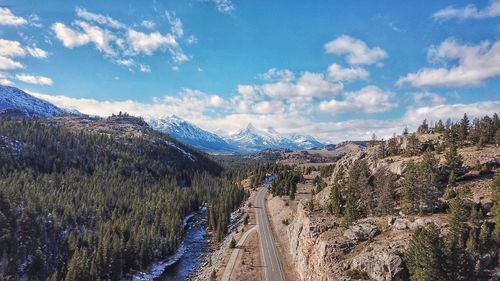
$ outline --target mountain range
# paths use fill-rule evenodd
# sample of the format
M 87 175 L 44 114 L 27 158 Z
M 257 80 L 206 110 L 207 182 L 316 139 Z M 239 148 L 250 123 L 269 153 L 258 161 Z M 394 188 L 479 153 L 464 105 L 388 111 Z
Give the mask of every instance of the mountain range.
M 247 128 L 241 129 L 226 137 L 223 137 L 205 130 L 177 116 L 173 115 L 162 119 L 155 119 L 146 121 L 151 127 L 159 131 L 169 134 L 180 141 L 210 153 L 217 154 L 251 153 L 269 149 L 286 149 L 293 150 L 308 149 L 325 145 L 310 136 L 295 134 L 288 137 L 283 136 L 271 127 L 262 130 L 255 128 L 252 124 L 248 124 Z
M 158 131 L 165 133 L 182 142 L 211 154 L 243 154 L 252 153 L 268 149 L 279 149 L 298 150 L 315 148 L 325 146 L 311 136 L 298 134 L 294 134 L 287 136 L 283 136 L 271 127 L 263 129 L 258 129 L 249 123 L 246 128 L 241 129 L 225 137 L 216 134 L 205 130 L 177 116 L 173 115 L 160 119 L 153 119 L 147 120 L 148 125 Z M 5 86 L 0 85 L 0 115 L 12 114 L 29 116 L 34 117 L 47 117 L 72 112 L 59 108 L 48 102 L 37 98 L 15 87 Z

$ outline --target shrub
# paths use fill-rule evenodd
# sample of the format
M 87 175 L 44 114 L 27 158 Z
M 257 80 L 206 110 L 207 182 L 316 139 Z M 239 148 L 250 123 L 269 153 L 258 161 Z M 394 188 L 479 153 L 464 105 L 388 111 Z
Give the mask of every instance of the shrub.
M 348 270 L 347 273 L 348 277 L 357 280 L 368 280 L 368 274 L 365 272 L 358 269 Z

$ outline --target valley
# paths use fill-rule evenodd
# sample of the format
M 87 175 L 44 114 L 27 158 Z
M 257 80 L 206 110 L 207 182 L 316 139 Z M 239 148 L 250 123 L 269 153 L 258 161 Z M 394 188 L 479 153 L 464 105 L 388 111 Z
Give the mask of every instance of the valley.
M 496 281 L 500 279 L 500 0 L 343 1 L 231 0 L 156 0 L 58 1 L 0 0 L 0 281 Z
M 2 223 L 2 259 L 0 263 L 2 278 L 37 280 L 288 280 L 405 280 L 414 278 L 415 274 L 435 274 L 427 266 L 440 266 L 442 275 L 451 280 L 462 278 L 485 280 L 498 277 L 497 251 L 500 149 L 498 145 L 500 121 L 497 115 L 476 119 L 471 126 L 466 116 L 458 123 L 430 127 L 424 121 L 416 133 L 405 132 L 387 140 L 348 141 L 333 145 L 290 149 L 291 140 L 280 136 L 273 129 L 259 130 L 250 125 L 233 136 L 232 142 L 211 134 L 198 134 L 201 129 L 178 118 L 170 120 L 179 134 L 164 134 L 168 123 L 155 123 L 121 112 L 105 118 L 72 113 L 56 108 L 49 114 L 43 114 L 51 105 L 39 100 L 15 105 L 9 102 L 28 95 L 8 87 L 4 94 L 16 96 L 3 101 L 0 122 L 0 207 Z M 221 154 L 208 148 L 205 152 L 183 142 L 185 135 L 198 143 L 204 139 L 218 147 L 217 142 L 245 144 L 245 155 L 239 150 Z M 417 242 L 419 233 L 435 236 L 443 246 L 422 250 Z M 444 256 L 435 265 L 413 261 L 433 252 Z M 451 259 L 458 254 L 466 263 Z

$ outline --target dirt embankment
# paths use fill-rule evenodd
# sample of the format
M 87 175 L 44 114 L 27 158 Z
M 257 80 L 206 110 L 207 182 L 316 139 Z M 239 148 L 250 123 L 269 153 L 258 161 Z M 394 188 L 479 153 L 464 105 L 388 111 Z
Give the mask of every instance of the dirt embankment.
M 215 271 L 217 280 L 221 279 L 227 264 L 233 251 L 230 247 L 230 243 L 233 238 L 238 242 L 244 233 L 254 227 L 256 224 L 255 214 L 253 204 L 255 200 L 256 190 L 250 189 L 250 181 L 246 180 L 242 182 L 243 186 L 251 192 L 248 199 L 237 212 L 242 214 L 241 218 L 236 222 L 231 232 L 227 234 L 224 240 L 218 245 L 214 245 L 214 250 L 205 257 L 201 267 L 192 279 L 201 281 L 210 280 L 211 273 Z M 248 237 L 245 243 L 242 247 L 244 249 L 238 257 L 231 275 L 231 280 L 253 280 L 260 281 L 262 276 L 257 233 L 255 232 Z M 250 215 L 248 225 L 244 225 L 243 221 L 246 214 Z

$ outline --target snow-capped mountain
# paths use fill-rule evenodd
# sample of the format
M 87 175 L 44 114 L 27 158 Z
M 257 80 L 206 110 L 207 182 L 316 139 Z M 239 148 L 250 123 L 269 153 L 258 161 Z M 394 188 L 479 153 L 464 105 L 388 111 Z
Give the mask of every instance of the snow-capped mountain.
M 270 127 L 263 130 L 256 129 L 251 123 L 246 128 L 239 130 L 227 138 L 228 142 L 238 147 L 241 151 L 248 152 L 254 152 L 269 149 L 292 149 L 290 150 L 304 149 L 321 146 L 323 145 L 312 137 L 300 135 L 294 135 L 290 138 L 287 138 L 279 134 L 277 131 Z
M 7 86 L 0 85 L 0 113 L 16 112 L 16 113 L 25 115 L 30 116 L 37 116 L 44 117 L 56 115 L 65 113 L 63 110 L 46 101 L 37 98 L 15 87 Z
M 239 152 L 238 148 L 230 144 L 226 140 L 215 134 L 202 129 L 199 127 L 177 116 L 173 115 L 164 119 L 150 120 L 146 122 L 154 129 L 166 133 L 184 143 L 200 149 L 209 153 L 220 154 L 230 154 Z
M 293 134 L 289 136 L 290 140 L 294 142 L 300 149 L 305 149 L 318 148 L 324 146 L 324 144 L 318 141 L 313 137 L 308 135 L 294 134 Z

